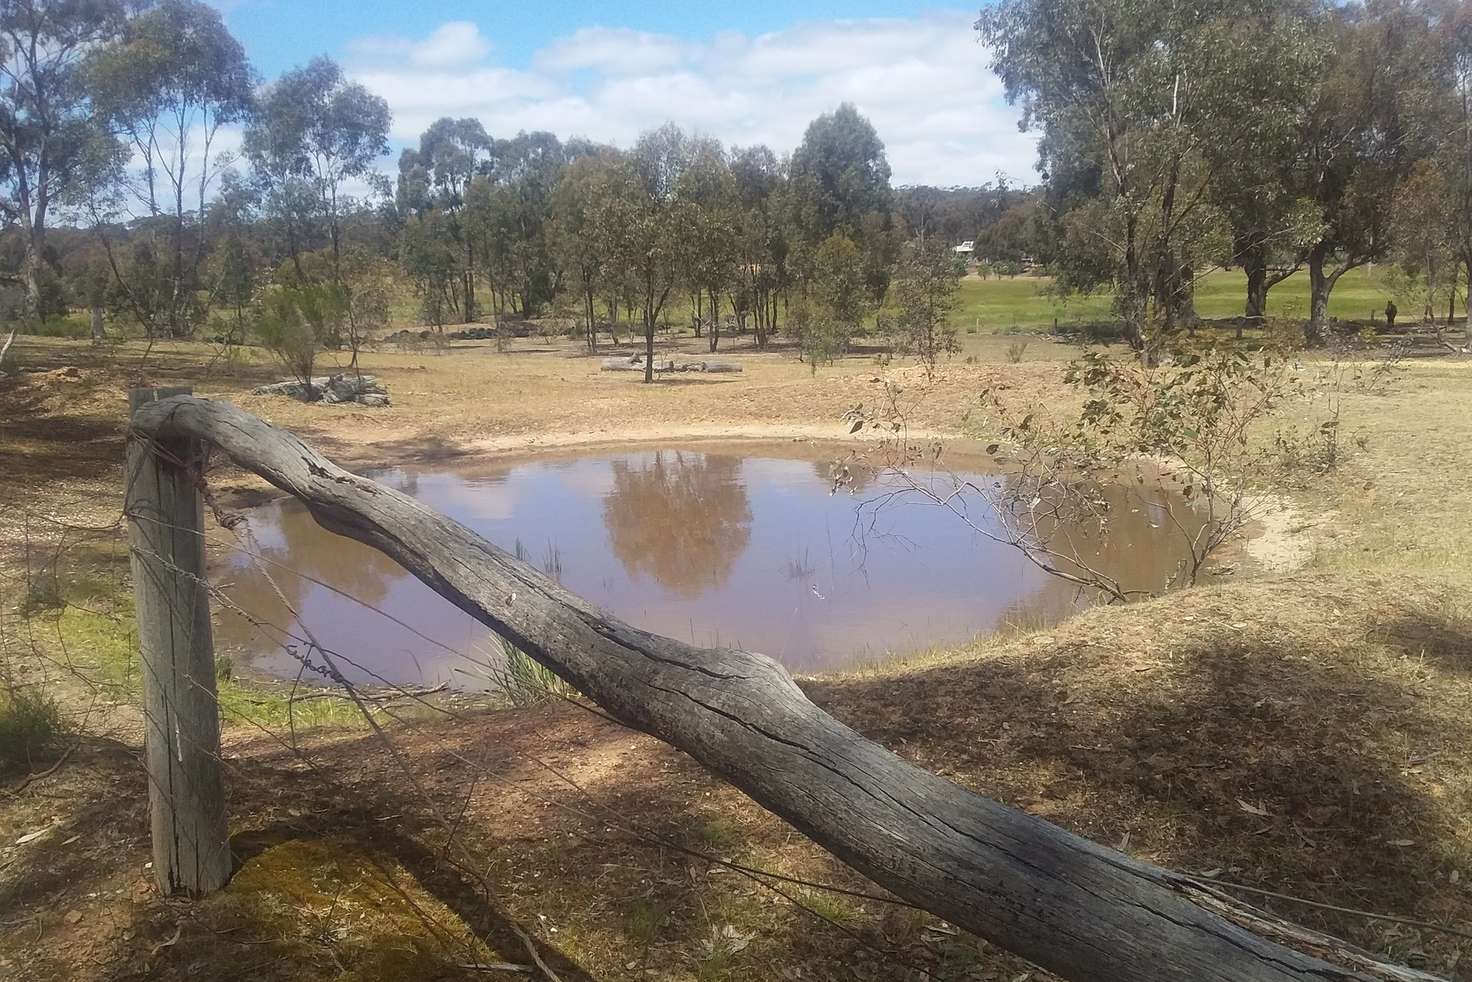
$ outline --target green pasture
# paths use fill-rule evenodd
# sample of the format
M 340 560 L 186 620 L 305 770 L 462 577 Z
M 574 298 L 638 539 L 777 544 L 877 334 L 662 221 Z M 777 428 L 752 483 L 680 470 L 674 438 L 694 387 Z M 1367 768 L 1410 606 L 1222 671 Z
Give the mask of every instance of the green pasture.
M 1055 297 L 1050 277 L 1020 277 L 1012 278 L 968 278 L 962 281 L 960 300 L 952 319 L 955 326 L 977 333 L 1027 332 L 1052 327 L 1055 317 L 1061 327 L 1111 321 L 1111 297 L 1102 295 Z M 1364 320 L 1374 311 L 1380 317 L 1389 297 L 1382 271 L 1363 266 L 1342 276 L 1330 297 L 1330 316 L 1349 320 Z M 1211 319 L 1242 315 L 1245 303 L 1245 275 L 1239 270 L 1216 271 L 1197 280 L 1196 308 L 1201 317 Z M 1308 275 L 1302 270 L 1269 291 L 1268 315 L 1295 318 L 1307 318 L 1309 305 Z M 1408 316 L 1407 302 L 1401 300 L 1402 316 Z

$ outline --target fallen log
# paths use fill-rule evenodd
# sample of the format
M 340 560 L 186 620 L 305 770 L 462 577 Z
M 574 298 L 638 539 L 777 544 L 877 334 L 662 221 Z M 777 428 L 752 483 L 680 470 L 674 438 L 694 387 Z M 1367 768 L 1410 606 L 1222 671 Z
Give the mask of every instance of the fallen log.
M 744 370 L 740 364 L 727 361 L 704 360 L 683 362 L 670 359 L 656 359 L 653 363 L 654 373 L 687 372 L 724 373 L 740 373 Z M 603 358 L 599 368 L 603 371 L 628 371 L 644 373 L 644 365 L 641 355 L 636 355 L 628 358 Z
M 1082 982 L 1259 982 L 1435 979 L 1248 906 L 1194 879 L 1143 862 L 976 794 L 901 759 L 813 706 L 783 668 L 764 655 L 728 649 L 701 649 L 633 627 L 605 615 L 541 573 L 419 501 L 336 466 L 289 432 L 277 429 L 227 403 L 182 396 L 143 405 L 132 418 L 132 439 L 206 439 L 238 464 L 301 499 L 322 526 L 383 551 L 444 597 L 527 652 L 626 724 L 666 741 L 713 769 L 845 862 L 900 897 L 1064 977 Z

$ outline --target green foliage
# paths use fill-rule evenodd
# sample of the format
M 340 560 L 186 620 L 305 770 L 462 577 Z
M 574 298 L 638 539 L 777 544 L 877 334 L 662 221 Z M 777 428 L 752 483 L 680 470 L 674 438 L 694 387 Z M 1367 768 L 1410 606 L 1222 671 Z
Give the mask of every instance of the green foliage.
M 205 278 L 208 231 L 203 222 L 218 170 L 229 162 L 215 142 L 221 127 L 243 121 L 253 108 L 254 74 L 239 43 L 227 30 L 218 11 L 199 0 L 161 0 L 127 21 L 118 38 L 89 52 L 85 77 L 95 113 L 125 139 L 141 163 L 142 179 L 118 170 L 109 175 L 113 189 L 96 188 L 90 204 L 97 217 L 122 223 L 137 209 L 148 219 L 133 230 L 137 247 L 115 286 L 117 294 L 152 337 L 190 337 L 206 318 L 215 296 Z
M 264 292 L 253 312 L 253 331 L 256 336 L 307 389 L 309 402 L 319 397 L 311 385 L 315 358 L 327 339 L 341 332 L 347 313 L 349 302 L 344 289 L 331 282 L 295 282 L 289 281 Z
M 64 734 L 59 708 L 54 700 L 36 688 L 12 687 L 0 693 L 0 772 L 24 772 L 33 770 L 57 749 Z
M 894 341 L 897 352 L 918 356 L 929 375 L 933 375 L 938 358 L 959 352 L 959 344 L 951 317 L 958 300 L 961 276 L 951 251 L 941 240 L 933 238 L 924 242 L 917 241 L 907 244 L 896 273 L 893 289 L 896 312 L 893 324 Z
M 888 212 L 890 197 L 890 170 L 883 144 L 870 122 L 849 103 L 843 103 L 833 112 L 819 116 L 809 126 L 791 159 L 790 174 L 793 213 L 804 238 L 813 245 L 837 233 L 858 237 L 867 215 Z
M 597 317 L 594 301 L 606 289 L 616 270 L 610 196 L 614 174 L 620 163 L 611 152 L 580 157 L 571 162 L 563 173 L 552 195 L 550 224 L 547 231 L 550 253 L 569 275 L 571 288 L 580 296 L 588 349 L 595 350 L 597 345 Z
M 827 237 L 816 252 L 812 269 L 805 284 L 806 290 L 790 305 L 787 328 L 798 340 L 801 353 L 815 373 L 818 365 L 830 363 L 843 353 L 871 309 L 864 278 L 863 256 L 851 238 L 839 232 Z
M 29 319 L 57 312 L 40 292 L 49 258 L 47 201 L 82 198 L 82 175 L 107 170 L 103 163 L 118 161 L 124 153 L 99 124 L 82 81 L 82 62 L 92 48 L 113 39 L 122 28 L 129 8 L 123 0 L 35 0 L 25 3 L 0 3 L 0 101 L 0 229 L 20 225 L 23 239 L 16 267 L 25 289 L 23 312 Z
M 1395 194 L 1393 227 L 1395 241 L 1396 275 L 1392 288 L 1397 295 L 1421 310 L 1423 319 L 1431 320 L 1459 295 L 1459 271 L 1462 260 L 1457 223 L 1460 203 L 1451 180 L 1430 160 L 1419 162 Z
M 996 53 L 994 63 L 1010 98 L 1023 102 L 1026 121 L 1043 130 L 1042 157 L 1049 170 L 1047 197 L 1064 218 L 1062 243 L 1054 265 L 1064 290 L 1108 290 L 1136 345 L 1154 358 L 1174 332 L 1193 323 L 1195 277 L 1213 264 L 1241 264 L 1249 273 L 1248 315 L 1262 317 L 1267 288 L 1302 264 L 1314 271 L 1313 321 L 1322 324 L 1338 273 L 1384 254 L 1391 196 L 1387 192 L 1425 148 L 1427 108 L 1437 102 L 1438 55 L 1429 30 L 1430 8 L 1406 4 L 1332 6 L 1247 0 L 1183 7 L 1144 0 L 1101 7 L 1090 0 L 1006 0 L 984 12 L 977 25 Z
M 477 176 L 472 182 L 467 197 L 467 231 L 482 259 L 483 277 L 524 316 L 532 316 L 552 302 L 555 275 L 548 235 L 554 192 L 567 161 L 567 150 L 553 134 L 539 131 L 493 142 L 488 175 Z

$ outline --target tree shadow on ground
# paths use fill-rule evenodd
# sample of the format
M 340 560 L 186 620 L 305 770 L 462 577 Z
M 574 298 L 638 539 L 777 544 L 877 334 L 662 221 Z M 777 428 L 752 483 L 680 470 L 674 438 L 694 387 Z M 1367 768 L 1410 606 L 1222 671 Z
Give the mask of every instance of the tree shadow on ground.
M 1098 646 L 1080 640 L 889 677 L 810 684 L 812 698 L 871 738 L 971 788 L 1158 864 L 1331 903 L 1440 920 L 1466 920 L 1472 906 L 1446 874 L 1465 860 L 1456 818 L 1468 807 L 1466 767 L 1458 761 L 1472 731 L 1460 678 L 1453 700 L 1432 699 L 1394 650 L 1364 655 L 1354 625 L 1345 625 L 1344 648 L 1330 648 L 1272 624 L 1219 624 L 1185 643 L 1172 643 L 1165 661 L 1137 649 L 1147 635 L 1114 634 Z M 1243 899 L 1375 949 L 1386 949 L 1385 926 L 1254 896 Z M 1420 627 L 1417 637 L 1447 640 Z
M 1333 903 L 1447 922 L 1466 920 L 1472 907 L 1448 872 L 1469 867 L 1458 833 L 1472 793 L 1463 751 L 1472 732 L 1472 680 L 1436 660 L 1466 638 L 1438 623 L 1437 606 L 1410 602 L 1378 611 L 1353 589 L 1332 598 L 1281 582 L 1251 587 L 1203 588 L 1159 604 L 1088 614 L 1062 628 L 1011 643 L 987 657 L 803 683 L 814 699 L 873 740 L 968 787 L 1161 865 Z M 908 963 L 998 969 L 1012 964 L 965 935 L 937 946 L 924 917 L 880 902 L 779 885 L 828 920 L 813 919 L 763 887 L 701 859 L 703 853 L 863 891 L 874 887 L 682 754 L 574 708 L 558 705 L 413 722 L 393 729 L 396 756 L 373 734 L 338 735 L 311 752 L 339 783 L 331 787 L 293 752 L 263 740 L 238 748 L 227 777 L 236 824 L 265 839 L 342 837 L 395 859 L 474 929 L 494 933 L 497 917 L 546 916 L 536 937 L 552 939 L 585 966 L 733 978 L 772 977 L 785 966 L 875 980 L 915 977 Z M 1397 958 L 1427 952 L 1429 967 L 1446 966 L 1454 949 L 1433 935 L 1248 895 L 1248 901 Z M 760 939 L 720 964 L 713 954 L 727 929 Z M 147 947 L 169 938 L 176 914 L 138 921 Z M 141 825 L 142 784 L 135 772 L 122 813 Z M 52 889 L 89 874 L 81 860 L 51 877 Z M 455 820 L 454 849 L 446 852 L 435 812 Z M 158 963 L 180 978 L 188 965 L 170 950 Z M 1424 660 L 1392 642 L 1407 635 L 1429 650 Z M 514 962 L 524 957 L 509 939 L 494 945 Z M 1233 621 L 1244 608 L 1258 611 L 1250 623 Z M 78 802 L 100 815 L 101 796 Z M 55 902 L 29 890 L 28 904 Z M 194 937 L 228 949 L 217 935 Z M 250 833 L 236 840 L 249 853 Z
M 1443 670 L 1465 675 L 1472 672 L 1472 620 L 1446 607 L 1432 610 L 1425 610 L 1391 619 L 1379 627 L 1386 644 L 1397 650 L 1406 658 L 1426 661 Z

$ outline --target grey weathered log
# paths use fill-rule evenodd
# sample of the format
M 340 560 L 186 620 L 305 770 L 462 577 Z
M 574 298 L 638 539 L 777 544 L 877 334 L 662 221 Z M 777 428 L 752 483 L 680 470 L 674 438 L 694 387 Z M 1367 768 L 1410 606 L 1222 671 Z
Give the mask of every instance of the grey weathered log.
M 301 499 L 322 526 L 381 550 L 455 605 L 522 648 L 622 721 L 685 751 L 892 893 L 1068 979 L 1095 982 L 1262 982 L 1435 978 L 1413 969 L 1390 965 L 1343 942 L 1285 922 L 1171 871 L 1147 864 L 961 787 L 896 757 L 814 706 L 777 662 L 759 654 L 727 649 L 703 650 L 620 623 L 466 528 L 406 495 L 339 468 L 296 437 L 226 403 L 178 397 L 145 407 L 134 417 L 134 428 L 163 439 L 207 439 L 242 467 Z
M 733 362 L 704 359 L 696 361 L 679 361 L 668 359 L 656 359 L 653 364 L 653 370 L 657 373 L 688 372 L 721 373 L 740 373 L 744 370 L 741 365 Z M 601 371 L 617 371 L 644 372 L 643 358 L 640 354 L 630 357 L 603 358 L 600 365 Z
M 203 499 L 197 484 L 207 443 L 183 433 L 151 439 L 135 430 L 128 441 L 124 513 L 128 518 L 145 717 L 145 750 L 155 879 L 165 893 L 205 894 L 221 888 L 230 878 L 231 868 L 223 781 L 219 759 L 219 720 L 204 549 Z M 130 394 L 131 413 L 159 398 L 189 393 L 188 389 L 134 389 Z

